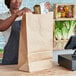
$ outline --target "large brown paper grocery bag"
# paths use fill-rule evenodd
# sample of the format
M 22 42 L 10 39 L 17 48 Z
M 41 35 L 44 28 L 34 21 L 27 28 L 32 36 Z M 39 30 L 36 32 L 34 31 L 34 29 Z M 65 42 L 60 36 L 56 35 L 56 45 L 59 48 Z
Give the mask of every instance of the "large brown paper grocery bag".
M 20 35 L 19 50 L 19 54 L 18 65 L 18 69 L 23 71 L 32 72 L 39 71 L 45 69 L 51 68 L 52 64 L 52 59 L 53 43 L 53 14 L 54 13 L 50 12 L 46 14 L 37 14 L 27 13 L 23 15 L 23 17 L 21 27 Z

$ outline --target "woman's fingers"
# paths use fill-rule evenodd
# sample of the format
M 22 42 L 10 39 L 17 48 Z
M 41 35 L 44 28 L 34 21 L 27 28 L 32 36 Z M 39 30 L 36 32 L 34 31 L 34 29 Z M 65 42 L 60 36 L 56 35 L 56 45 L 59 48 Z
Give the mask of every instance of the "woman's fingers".
M 24 7 L 23 10 L 23 12 L 33 12 L 28 8 Z
M 24 8 L 17 12 L 17 15 L 18 17 L 23 15 L 24 11 L 25 13 L 28 12 L 33 12 L 28 8 L 24 7 Z

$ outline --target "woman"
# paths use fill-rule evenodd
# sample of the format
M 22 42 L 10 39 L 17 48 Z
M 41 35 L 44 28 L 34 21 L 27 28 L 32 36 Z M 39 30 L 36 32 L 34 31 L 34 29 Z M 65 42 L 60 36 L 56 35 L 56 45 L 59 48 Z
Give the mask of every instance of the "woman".
M 20 29 L 21 21 L 21 17 L 24 12 L 30 12 L 32 11 L 28 8 L 24 7 L 23 9 L 19 10 L 20 6 L 21 6 L 22 0 L 5 0 L 5 3 L 9 10 L 10 11 L 5 13 L 1 15 L 0 16 L 0 31 L 2 31 L 3 35 L 4 35 L 6 44 L 5 44 L 3 57 L 2 64 L 5 65 L 14 64 L 18 64 L 18 55 L 19 43 Z M 47 9 L 49 8 L 47 7 L 49 4 L 50 3 L 46 3 L 46 5 L 45 5 Z

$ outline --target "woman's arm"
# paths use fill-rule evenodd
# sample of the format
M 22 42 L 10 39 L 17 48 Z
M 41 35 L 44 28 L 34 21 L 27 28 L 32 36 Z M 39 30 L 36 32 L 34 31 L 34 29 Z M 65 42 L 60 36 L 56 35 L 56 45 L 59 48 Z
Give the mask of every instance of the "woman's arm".
M 31 10 L 25 7 L 26 8 L 24 8 L 18 12 L 12 15 L 8 18 L 4 20 L 0 20 L 0 31 L 4 31 L 8 29 L 15 20 L 17 17 L 22 16 L 23 12 L 31 12 Z
M 16 15 L 15 13 L 14 15 L 13 15 L 8 18 L 4 20 L 0 20 L 0 31 L 4 31 L 8 29 L 15 20 L 17 16 Z

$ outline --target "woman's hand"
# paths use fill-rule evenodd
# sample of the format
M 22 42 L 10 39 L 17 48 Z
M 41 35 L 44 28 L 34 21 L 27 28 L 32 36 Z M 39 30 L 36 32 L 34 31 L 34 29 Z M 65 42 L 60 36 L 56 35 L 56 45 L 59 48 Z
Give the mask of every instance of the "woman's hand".
M 51 4 L 48 2 L 45 3 L 45 8 L 49 10 L 49 12 L 51 8 Z
M 23 12 L 32 12 L 29 8 L 25 7 L 21 10 L 23 10 Z
M 16 13 L 17 17 L 22 16 L 24 12 L 26 13 L 27 12 L 31 12 L 32 14 L 32 11 L 28 8 L 24 7 L 24 8 L 20 10 Z

